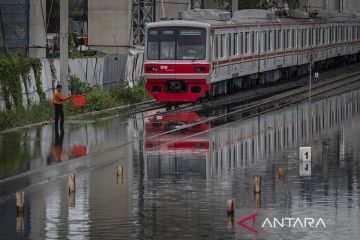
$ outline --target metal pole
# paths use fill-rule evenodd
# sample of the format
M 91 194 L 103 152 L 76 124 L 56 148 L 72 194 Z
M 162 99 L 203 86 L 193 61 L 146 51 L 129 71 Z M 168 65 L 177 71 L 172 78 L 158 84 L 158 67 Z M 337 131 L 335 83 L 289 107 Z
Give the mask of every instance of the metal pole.
M 62 86 L 62 91 L 64 95 L 68 95 L 68 14 L 68 0 L 61 0 L 60 3 L 60 83 Z
M 308 128 L 309 144 L 311 140 L 312 127 L 311 118 L 311 104 L 312 86 L 312 72 L 313 58 L 313 54 L 311 51 L 310 56 L 310 68 L 309 85 L 309 90 L 308 107 Z

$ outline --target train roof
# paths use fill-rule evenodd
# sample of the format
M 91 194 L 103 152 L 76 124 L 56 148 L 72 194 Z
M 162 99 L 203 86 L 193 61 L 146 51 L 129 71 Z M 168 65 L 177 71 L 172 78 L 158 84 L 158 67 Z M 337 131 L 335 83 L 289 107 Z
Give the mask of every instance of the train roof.
M 337 12 L 319 11 L 314 11 L 310 13 L 297 10 L 288 11 L 287 16 L 279 16 L 268 10 L 256 9 L 250 9 L 235 11 L 232 18 L 229 12 L 217 9 L 193 9 L 182 12 L 180 21 L 179 19 L 166 21 L 161 21 L 148 24 L 147 27 L 174 26 L 182 26 L 215 27 L 233 26 L 244 25 L 248 26 L 253 25 L 258 25 L 283 24 L 290 25 L 294 24 L 299 25 L 303 25 L 317 23 L 348 22 L 355 22 L 360 21 L 360 14 L 358 13 Z

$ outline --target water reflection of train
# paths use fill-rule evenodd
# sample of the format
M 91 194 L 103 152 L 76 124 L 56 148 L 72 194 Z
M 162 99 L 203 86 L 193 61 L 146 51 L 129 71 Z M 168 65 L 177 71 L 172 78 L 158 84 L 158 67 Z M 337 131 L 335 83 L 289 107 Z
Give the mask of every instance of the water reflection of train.
M 268 156 L 275 159 L 283 159 L 284 150 L 293 148 L 297 152 L 297 147 L 307 141 L 309 124 L 308 119 L 308 109 L 307 104 L 303 103 L 244 120 L 240 122 L 234 122 L 209 130 L 210 124 L 203 122 L 199 125 L 184 130 L 184 126 L 202 121 L 201 117 L 195 113 L 176 113 L 159 117 L 151 118 L 145 125 L 146 138 L 144 151 L 148 175 L 161 177 L 165 174 L 183 174 L 187 171 L 202 173 L 201 177 L 208 177 L 234 167 L 249 166 L 249 164 L 266 163 Z M 322 139 L 340 125 L 359 115 L 360 109 L 360 90 L 317 101 L 312 106 L 312 135 L 314 150 L 321 151 Z M 341 146 L 334 146 L 333 150 L 339 149 Z M 169 134 L 164 132 L 172 130 Z
M 203 121 L 203 120 L 196 112 L 185 112 L 163 115 L 159 115 L 150 119 L 145 125 L 145 137 L 144 152 L 149 176 L 155 176 L 160 177 L 166 175 L 173 175 L 178 176 L 183 174 L 196 176 L 205 177 L 206 162 L 209 150 L 209 134 L 208 136 L 209 123 Z

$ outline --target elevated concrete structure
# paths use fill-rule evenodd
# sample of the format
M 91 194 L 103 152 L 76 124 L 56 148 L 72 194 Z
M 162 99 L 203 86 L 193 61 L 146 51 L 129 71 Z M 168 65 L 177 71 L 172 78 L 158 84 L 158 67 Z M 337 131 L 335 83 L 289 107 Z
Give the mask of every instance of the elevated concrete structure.
M 167 18 L 176 18 L 178 17 L 178 13 L 190 8 L 190 5 L 191 1 L 189 0 L 174 0 L 168 1 L 154 0 L 155 2 L 155 9 L 156 21 L 158 21 L 165 16 Z
M 46 0 L 30 0 L 29 2 L 30 6 L 29 11 L 29 57 L 38 58 L 46 58 L 46 18 L 47 20 L 46 13 Z
M 90 47 L 99 51 L 106 53 L 122 53 L 127 52 L 132 43 L 132 0 L 101 0 L 103 1 L 95 0 L 88 0 L 88 29 L 89 43 Z

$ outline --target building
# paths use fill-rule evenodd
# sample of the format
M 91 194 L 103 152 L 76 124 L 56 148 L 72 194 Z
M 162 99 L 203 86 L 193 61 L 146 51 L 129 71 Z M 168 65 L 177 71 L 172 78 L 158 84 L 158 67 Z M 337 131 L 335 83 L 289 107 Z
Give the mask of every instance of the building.
M 9 52 L 20 52 L 27 56 L 39 58 L 43 58 L 46 57 L 46 0 L 19 0 L 15 1 L 9 0 L 0 0 L 0 26 L 1 24 L 0 33 L 1 37 L 0 46 L 0 51 L 4 52 L 6 48 Z

